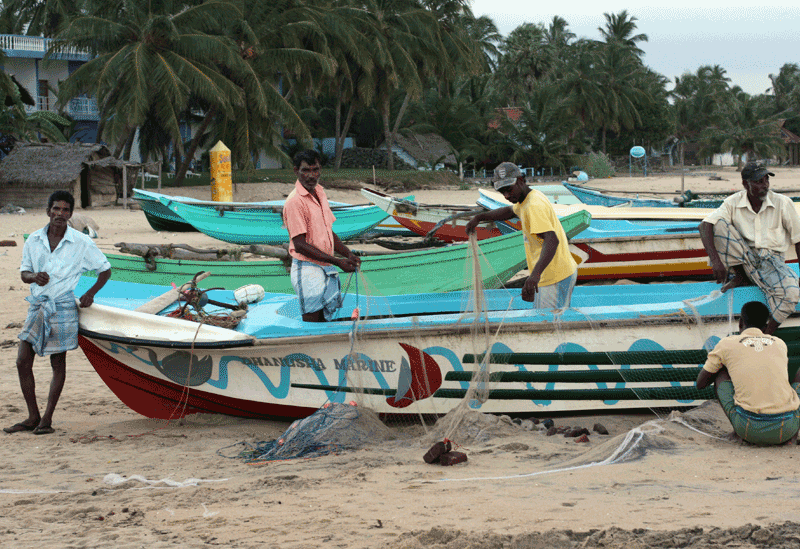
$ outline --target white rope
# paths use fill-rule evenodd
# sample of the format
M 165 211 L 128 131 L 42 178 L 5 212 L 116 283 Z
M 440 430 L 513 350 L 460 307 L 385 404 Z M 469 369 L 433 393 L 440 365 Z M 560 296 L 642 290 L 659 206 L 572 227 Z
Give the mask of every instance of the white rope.
M 727 440 L 725 439 L 705 432 L 694 427 L 688 423 L 680 417 L 668 417 L 669 421 L 680 424 L 697 433 L 705 436 L 711 438 L 718 440 Z

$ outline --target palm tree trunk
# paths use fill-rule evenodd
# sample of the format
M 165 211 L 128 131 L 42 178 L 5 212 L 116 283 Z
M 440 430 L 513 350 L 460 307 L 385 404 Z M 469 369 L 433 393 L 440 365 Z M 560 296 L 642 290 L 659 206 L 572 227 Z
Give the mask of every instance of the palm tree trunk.
M 343 153 L 344 141 L 351 125 L 355 109 L 355 104 L 353 101 L 349 107 L 341 134 L 341 144 L 337 137 L 335 164 L 335 170 L 338 171 L 341 167 Z
M 389 119 L 389 100 L 388 95 L 382 102 L 381 112 L 383 123 L 385 144 L 387 151 L 387 169 L 391 171 L 394 167 L 392 147 L 393 145 L 393 137 L 390 130 Z
M 114 151 L 113 157 L 119 159 L 128 141 L 130 134 L 136 129 L 134 128 L 126 127 L 124 135 L 124 138 L 119 141 Z
M 605 123 L 604 122 L 602 129 L 602 148 L 603 154 L 606 154 L 606 140 L 607 128 Z
M 179 169 L 177 169 L 174 183 L 176 186 L 180 185 L 185 176 L 187 170 L 199 145 L 199 142 L 216 113 L 216 106 L 214 106 L 209 109 L 190 143 Z
M 107 95 L 100 110 L 100 113 L 107 113 L 109 104 L 117 97 L 121 84 L 121 80 L 117 82 L 117 83 L 111 93 Z M 104 131 L 107 120 L 107 116 L 102 115 L 99 121 L 98 126 L 95 143 L 101 143 L 102 139 L 102 135 Z
M 133 144 L 136 134 L 136 127 L 134 130 L 130 132 L 124 148 L 123 159 L 125 161 L 129 161 Z
M 102 134 L 105 128 L 106 121 L 106 117 L 105 116 L 101 116 L 99 121 L 98 123 L 98 127 L 96 135 L 95 143 L 98 144 L 102 142 Z
M 384 121 L 384 127 L 388 156 L 387 168 L 390 170 L 394 170 L 394 156 L 392 152 L 393 144 L 406 109 L 410 101 L 410 95 L 407 93 L 402 104 L 395 121 L 394 127 L 390 130 L 389 125 L 390 120 L 389 115 L 390 104 L 388 94 L 384 101 L 384 111 L 383 115 Z

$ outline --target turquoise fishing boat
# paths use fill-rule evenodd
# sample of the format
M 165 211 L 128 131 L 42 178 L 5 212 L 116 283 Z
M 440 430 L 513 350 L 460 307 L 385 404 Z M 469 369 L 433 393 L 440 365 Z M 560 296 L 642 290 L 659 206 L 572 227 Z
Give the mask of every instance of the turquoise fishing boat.
M 278 211 L 284 204 L 286 200 L 280 200 L 260 202 L 225 202 L 209 201 L 174 195 L 168 195 L 140 189 L 133 189 L 133 198 L 139 205 L 145 215 L 149 225 L 156 231 L 176 232 L 198 232 L 195 227 L 187 223 L 159 201 L 161 197 L 189 204 L 215 209 L 221 206 L 232 206 L 256 211 L 261 210 L 272 212 Z M 412 233 L 398 224 L 390 217 L 371 229 L 370 233 L 379 236 L 412 236 Z M 329 201 L 330 206 L 335 209 L 350 207 L 351 204 L 341 202 Z M 413 200 L 413 196 L 407 197 Z
M 228 202 L 208 201 L 177 195 L 173 196 L 140 189 L 133 189 L 133 200 L 137 202 L 144 213 L 149 224 L 155 231 L 184 232 L 197 232 L 197 229 L 173 212 L 159 200 L 163 198 L 187 204 L 214 209 L 227 206 L 241 208 L 256 211 L 265 211 L 274 212 L 282 207 L 285 201 L 281 200 L 258 202 Z M 348 206 L 348 204 L 330 202 L 332 207 Z
M 221 203 L 214 209 L 184 203 L 165 197 L 159 197 L 160 203 L 199 231 L 216 239 L 235 244 L 281 244 L 289 241 L 289 235 L 283 224 L 281 213 L 282 209 L 277 207 L 272 211 L 258 210 L 254 211 L 249 208 L 240 208 Z M 335 219 L 333 230 L 341 240 L 345 240 L 357 237 L 365 233 L 386 219 L 388 214 L 375 206 L 352 206 L 334 211 Z

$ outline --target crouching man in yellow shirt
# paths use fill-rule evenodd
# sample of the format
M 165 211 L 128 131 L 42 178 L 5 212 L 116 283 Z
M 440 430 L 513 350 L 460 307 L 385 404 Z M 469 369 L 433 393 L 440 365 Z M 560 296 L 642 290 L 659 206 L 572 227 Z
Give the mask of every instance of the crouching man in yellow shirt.
M 696 382 L 697 388 L 702 389 L 714 382 L 717 396 L 734 429 L 735 436 L 756 445 L 776 445 L 795 441 L 800 427 L 800 369 L 790 385 L 788 378 L 788 354 L 786 345 L 781 339 L 763 333 L 770 318 L 770 311 L 763 303 L 752 301 L 742 307 L 739 324 L 740 334 L 727 337 L 719 341 L 709 354 Z

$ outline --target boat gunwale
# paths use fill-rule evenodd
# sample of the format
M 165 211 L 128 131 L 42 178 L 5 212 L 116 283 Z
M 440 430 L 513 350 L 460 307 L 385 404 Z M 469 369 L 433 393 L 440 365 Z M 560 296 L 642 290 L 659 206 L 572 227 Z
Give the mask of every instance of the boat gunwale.
M 674 324 L 698 324 L 695 318 L 682 310 L 669 313 L 622 319 L 605 319 L 594 321 L 582 320 L 559 322 L 559 331 L 604 328 Z M 393 327 L 382 330 L 357 331 L 358 339 L 377 339 L 393 335 L 409 333 L 420 336 L 457 335 L 474 332 L 473 322 L 427 328 L 418 326 L 400 327 Z M 254 346 L 266 346 L 299 342 L 331 341 L 337 339 L 350 339 L 350 331 L 346 332 L 274 338 L 257 338 L 254 342 Z M 512 322 L 494 321 L 485 326 L 494 332 L 502 326 L 502 334 L 530 332 L 552 331 L 551 322 Z M 702 325 L 711 322 L 728 322 L 727 315 L 710 315 L 702 317 Z
M 79 327 L 79 335 L 91 339 L 138 346 L 143 347 L 152 347 L 174 349 L 223 349 L 243 347 L 252 347 L 257 340 L 254 338 L 248 339 L 230 340 L 215 342 L 157 340 L 145 339 L 101 333 L 81 327 Z

